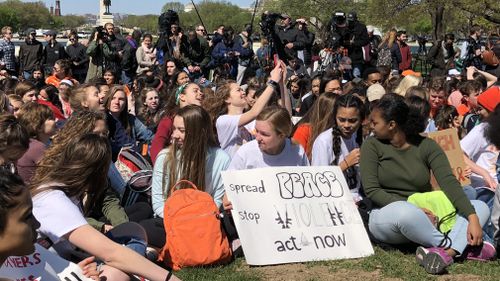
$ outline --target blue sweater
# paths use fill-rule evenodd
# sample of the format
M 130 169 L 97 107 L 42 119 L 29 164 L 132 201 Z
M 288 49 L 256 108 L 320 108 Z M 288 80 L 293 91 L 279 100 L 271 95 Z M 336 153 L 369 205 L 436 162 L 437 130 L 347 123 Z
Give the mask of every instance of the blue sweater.
M 213 198 L 217 206 L 220 207 L 222 203 L 222 199 L 225 191 L 221 176 L 221 172 L 227 169 L 231 160 L 228 154 L 218 147 L 211 147 L 208 151 L 205 166 L 205 192 L 209 193 Z M 169 175 L 163 173 L 165 160 L 167 156 L 169 148 L 165 148 L 157 156 L 153 171 L 152 192 L 152 205 L 155 215 L 163 218 L 164 204 L 166 197 L 163 190 L 168 191 L 170 190 L 169 181 Z M 162 180 L 165 175 L 165 188 L 162 187 Z

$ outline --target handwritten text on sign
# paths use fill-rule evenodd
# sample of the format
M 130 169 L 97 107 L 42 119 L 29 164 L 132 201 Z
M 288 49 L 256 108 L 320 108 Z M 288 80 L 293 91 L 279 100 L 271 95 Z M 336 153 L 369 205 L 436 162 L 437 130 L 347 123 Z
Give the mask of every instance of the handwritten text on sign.
M 428 137 L 432 139 L 442 148 L 446 155 L 448 159 L 454 175 L 458 179 L 462 186 L 468 185 L 471 183 L 469 178 L 464 175 L 466 166 L 463 158 L 464 154 L 461 148 L 456 129 L 451 128 L 449 129 L 428 133 Z M 431 182 L 434 187 L 438 187 L 438 185 L 434 178 Z
M 337 167 L 278 167 L 236 171 L 227 171 L 222 173 L 226 191 L 233 206 L 233 216 L 248 264 L 259 265 L 364 257 L 374 253 L 368 237 L 341 170 Z

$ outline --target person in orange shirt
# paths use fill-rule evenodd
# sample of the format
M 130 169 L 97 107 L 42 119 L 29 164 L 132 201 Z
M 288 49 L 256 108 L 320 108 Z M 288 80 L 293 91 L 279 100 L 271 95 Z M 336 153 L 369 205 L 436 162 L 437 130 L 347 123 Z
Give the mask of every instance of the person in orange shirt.
M 70 80 L 73 84 L 74 85 L 78 85 L 79 83 L 77 80 L 71 77 L 71 65 L 69 61 L 67 60 L 60 59 L 55 62 L 53 69 L 53 74 L 50 76 L 46 78 L 46 84 L 55 85 L 53 86 L 59 87 L 60 84 L 62 80 Z

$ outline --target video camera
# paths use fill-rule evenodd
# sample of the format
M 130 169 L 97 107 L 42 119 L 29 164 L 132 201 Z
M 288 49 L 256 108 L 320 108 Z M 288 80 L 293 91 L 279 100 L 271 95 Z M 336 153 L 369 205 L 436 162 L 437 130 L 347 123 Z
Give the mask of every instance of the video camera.
M 335 50 L 341 47 L 347 47 L 352 36 L 349 31 L 349 26 L 355 19 L 357 15 L 350 13 L 347 17 L 344 12 L 338 11 L 333 14 L 330 23 L 330 28 L 327 43 L 327 47 Z

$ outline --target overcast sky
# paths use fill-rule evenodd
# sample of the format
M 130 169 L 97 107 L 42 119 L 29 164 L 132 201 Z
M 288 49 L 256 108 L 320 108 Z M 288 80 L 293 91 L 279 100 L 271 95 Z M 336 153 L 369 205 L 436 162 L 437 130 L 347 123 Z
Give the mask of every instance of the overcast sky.
M 164 4 L 172 1 L 158 0 L 112 0 L 110 10 L 112 13 L 135 14 L 139 15 L 146 14 L 160 14 L 161 9 Z M 88 13 L 97 14 L 99 11 L 99 0 L 61 0 L 61 6 L 62 14 L 84 14 Z M 254 0 L 230 0 L 228 1 L 241 7 L 250 7 Z M 55 6 L 55 0 L 43 0 L 47 7 Z M 192 2 L 184 0 L 178 1 L 185 4 Z M 35 0 L 22 0 L 25 2 L 38 2 Z M 200 1 L 194 0 L 195 4 Z

